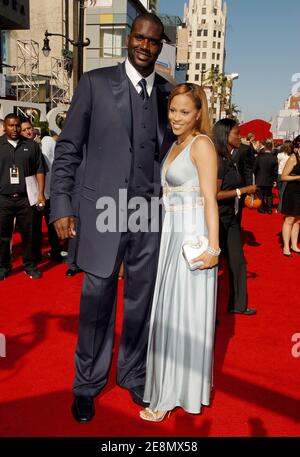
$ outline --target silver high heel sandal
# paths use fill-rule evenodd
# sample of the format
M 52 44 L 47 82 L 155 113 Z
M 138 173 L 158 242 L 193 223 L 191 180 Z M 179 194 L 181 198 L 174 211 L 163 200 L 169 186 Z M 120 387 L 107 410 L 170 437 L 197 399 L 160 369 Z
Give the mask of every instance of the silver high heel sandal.
M 148 408 L 143 409 L 145 410 L 140 411 L 140 418 L 146 421 L 155 422 L 160 422 L 164 420 L 166 416 L 169 417 L 171 413 L 171 411 L 157 411 L 155 412 Z

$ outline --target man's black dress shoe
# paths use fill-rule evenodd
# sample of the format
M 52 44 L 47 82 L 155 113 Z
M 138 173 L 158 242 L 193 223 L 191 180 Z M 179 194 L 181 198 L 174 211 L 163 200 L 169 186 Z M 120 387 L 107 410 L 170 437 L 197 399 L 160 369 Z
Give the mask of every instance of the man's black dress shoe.
M 230 313 L 235 314 L 251 315 L 255 315 L 256 313 L 256 309 L 250 308 L 248 308 L 242 311 L 238 310 L 229 310 Z
M 59 253 L 53 253 L 50 251 L 45 254 L 45 257 L 52 260 L 56 262 L 63 263 L 64 261 L 64 257 Z
M 131 396 L 133 401 L 137 404 L 141 406 L 145 407 L 149 406 L 149 403 L 143 401 L 144 390 L 144 386 L 142 385 L 138 386 L 136 386 L 130 389 Z
M 71 269 L 71 268 L 67 270 L 65 276 L 69 277 L 73 277 L 74 276 L 78 273 L 82 271 L 79 269 Z
M 24 273 L 27 275 L 32 279 L 40 279 L 42 277 L 42 273 L 41 272 L 37 267 L 33 266 L 24 269 Z
M 74 399 L 72 406 L 72 412 L 74 419 L 78 422 L 84 423 L 89 421 L 93 418 L 95 413 L 94 404 L 94 400 L 92 396 L 75 396 Z

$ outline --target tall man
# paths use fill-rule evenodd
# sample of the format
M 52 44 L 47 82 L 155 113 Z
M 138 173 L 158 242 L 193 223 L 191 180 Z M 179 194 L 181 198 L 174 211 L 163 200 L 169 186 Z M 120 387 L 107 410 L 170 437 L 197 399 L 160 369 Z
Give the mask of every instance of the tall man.
M 123 327 L 118 358 L 117 383 L 130 391 L 134 401 L 143 405 L 142 401 L 144 388 L 149 316 L 156 271 L 159 240 L 159 233 L 150 232 L 150 217 L 147 221 L 149 231 L 133 233 L 128 229 L 99 233 L 95 222 L 101 211 L 95 206 L 98 199 L 105 196 L 110 197 L 119 205 L 119 189 L 128 190 L 128 198 L 143 197 L 148 200 L 160 194 L 160 164 L 172 140 L 170 132 L 167 128 L 167 98 L 170 90 L 169 83 L 154 72 L 155 63 L 161 50 L 164 33 L 163 25 L 157 16 L 147 13 L 136 18 L 127 40 L 128 58 L 124 64 L 114 67 L 94 70 L 83 75 L 75 94 L 61 135 L 57 144 L 53 169 L 51 193 L 52 203 L 52 219 L 59 235 L 62 239 L 75 236 L 74 217 L 71 201 L 76 171 L 82 160 L 83 149 L 86 145 L 86 162 L 80 187 L 79 222 L 77 264 L 85 273 L 81 299 L 79 335 L 75 358 L 76 374 L 73 389 L 75 395 L 72 410 L 75 419 L 80 422 L 91 420 L 94 414 L 94 398 L 106 384 L 111 361 L 114 334 L 118 272 L 123 259 L 125 264 L 124 314 Z M 124 226 L 124 215 L 121 208 L 118 226 Z
M 262 200 L 262 206 L 258 210 L 258 212 L 272 214 L 273 201 L 272 188 L 276 186 L 278 175 L 278 163 L 277 156 L 272 153 L 273 149 L 273 142 L 268 140 L 264 142 L 264 150 L 257 157 L 255 161 L 254 170 L 256 182 L 260 189 L 259 193 Z
M 26 177 L 35 175 L 38 183 L 38 195 L 37 204 L 44 205 L 45 201 L 44 193 L 45 173 L 45 166 L 39 146 L 35 142 L 26 139 L 20 136 L 21 126 L 20 119 L 14 114 L 8 114 L 4 120 L 4 125 L 5 135 L 0 138 L 0 280 L 6 279 L 11 270 L 10 247 L 10 242 L 12 237 L 15 218 L 22 237 L 23 257 L 23 264 L 24 272 L 31 278 L 35 279 L 40 278 L 41 272 L 36 268 L 35 259 L 33 253 L 33 239 L 34 235 L 33 226 L 33 209 L 30 205 L 26 191 Z

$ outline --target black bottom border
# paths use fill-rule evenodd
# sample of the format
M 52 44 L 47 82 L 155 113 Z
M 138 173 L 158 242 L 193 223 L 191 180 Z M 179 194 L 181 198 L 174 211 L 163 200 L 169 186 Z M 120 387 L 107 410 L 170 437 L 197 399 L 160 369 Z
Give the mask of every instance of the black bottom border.
M 148 437 L 140 438 L 126 437 L 58 438 L 0 438 L 0 453 L 2 456 L 11 455 L 12 452 L 34 455 L 43 455 L 59 451 L 59 456 L 68 455 L 71 451 L 76 455 L 80 454 L 86 457 L 90 457 L 119 453 L 127 455 L 148 455 L 151 453 L 167 453 L 196 455 L 205 451 L 220 451 L 224 452 L 227 449 L 231 451 L 239 450 L 248 451 L 273 451 L 277 453 L 285 453 L 289 450 L 295 451 L 300 450 L 300 438 L 222 438 L 160 437 Z

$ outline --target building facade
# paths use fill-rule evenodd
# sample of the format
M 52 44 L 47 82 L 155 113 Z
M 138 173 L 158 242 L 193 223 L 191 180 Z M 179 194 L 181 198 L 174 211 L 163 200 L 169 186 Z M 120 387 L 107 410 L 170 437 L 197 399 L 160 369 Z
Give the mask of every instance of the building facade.
M 66 35 L 74 41 L 78 41 L 78 0 L 43 0 L 42 5 L 40 0 L 30 0 L 30 4 L 24 0 L 28 7 L 27 22 L 30 15 L 30 30 L 10 30 L 5 33 L 2 43 L 6 42 L 6 63 L 12 66 L 5 69 L 6 76 L 19 100 L 47 103 L 48 108 L 52 108 L 61 100 L 61 104 L 67 104 L 72 96 L 77 80 L 74 70 L 72 78 L 67 72 L 64 57 L 66 50 L 73 58 L 74 69 L 77 62 L 77 47 L 73 46 L 61 35 Z M 85 0 L 85 23 L 84 38 L 90 38 L 90 46 L 84 47 L 83 70 L 87 71 L 97 68 L 111 66 L 123 61 L 127 56 L 126 40 L 131 28 L 132 23 L 136 16 L 145 12 L 157 12 L 159 1 L 149 0 Z M 49 37 L 50 51 L 46 57 L 42 51 L 44 43 L 44 34 L 46 30 L 50 33 L 58 35 Z
M 99 0 L 94 6 L 87 7 L 86 24 L 86 35 L 92 41 L 86 50 L 85 71 L 87 71 L 95 68 L 111 66 L 123 61 L 127 55 L 126 48 L 126 39 L 130 31 L 131 25 L 136 16 L 142 12 L 147 11 L 141 2 L 126 0 L 103 1 Z
M 295 92 L 294 94 L 288 97 L 284 104 L 284 108 L 280 110 L 278 115 L 273 119 L 272 125 L 272 129 L 273 137 L 277 139 L 288 139 L 293 140 L 296 136 L 300 134 L 300 92 Z
M 29 29 L 30 23 L 29 4 L 29 0 L 23 0 L 11 2 L 2 0 L 0 7 L 0 97 L 10 96 L 10 86 L 7 82 L 6 75 L 6 70 L 11 68 L 8 59 L 9 51 L 8 47 L 9 32 L 10 30 Z
M 92 42 L 86 51 L 85 72 L 95 68 L 111 66 L 123 61 L 127 55 L 126 40 L 131 28 L 132 23 L 136 16 L 147 11 L 157 13 L 158 5 L 158 1 L 144 0 L 139 1 L 133 0 L 98 0 L 94 5 L 87 8 L 86 25 L 86 34 Z
M 28 29 L 30 21 L 29 20 L 29 0 L 22 0 L 14 1 L 2 0 L 0 4 L 0 30 L 7 30 Z
M 50 43 L 51 52 L 49 56 L 45 57 L 42 51 L 44 37 L 44 33 L 47 29 L 51 33 L 65 35 L 65 2 L 62 0 L 43 0 L 42 9 L 40 0 L 30 0 L 30 30 L 12 30 L 8 32 L 8 56 L 9 64 L 14 67 L 6 70 L 7 79 L 11 84 L 17 98 L 22 101 L 44 102 L 53 108 L 53 104 L 51 100 L 54 96 L 52 90 L 57 94 L 62 94 L 60 88 L 65 92 L 60 103 L 67 103 L 70 97 L 70 90 L 72 90 L 72 79 L 68 79 L 63 69 L 63 61 L 62 50 L 66 48 L 66 40 L 61 36 L 55 36 L 51 38 Z M 70 6 L 69 19 L 69 36 L 73 39 L 73 10 Z
M 227 3 L 223 0 L 191 0 L 184 7 L 184 15 L 183 24 L 178 27 L 177 32 L 177 68 L 182 69 L 186 68 L 186 80 L 203 86 L 207 97 L 211 117 L 214 122 L 223 116 L 225 116 L 224 109 L 231 99 L 232 79 L 230 74 L 228 79 L 224 74 L 225 64 L 225 45 L 227 10 Z M 222 81 L 226 82 L 227 88 L 222 87 Z
M 190 0 L 189 6 L 186 10 L 185 22 L 188 30 L 188 71 L 187 73 L 189 82 L 201 83 L 207 78 L 208 72 L 212 69 L 216 69 L 220 73 L 224 73 L 225 57 L 225 43 L 227 10 L 227 4 L 222 0 Z
M 51 71 L 51 57 L 60 58 L 62 56 L 61 52 L 65 45 L 64 38 L 58 36 L 51 39 L 50 48 L 51 46 L 51 53 L 49 57 L 45 57 L 42 52 L 44 33 L 47 30 L 52 33 L 64 34 L 64 3 L 60 0 L 43 0 L 43 7 L 41 8 L 41 0 L 30 0 L 30 30 L 14 30 L 9 33 L 9 53 L 10 65 L 17 65 L 18 51 L 17 40 L 27 42 L 31 40 L 39 44 L 39 72 L 43 75 L 50 75 Z M 70 19 L 70 36 L 73 36 L 73 27 L 72 16 Z
M 77 81 L 75 71 L 72 78 L 65 70 L 65 66 L 63 54 L 67 49 L 73 56 L 73 63 L 76 67 L 77 48 L 72 46 L 63 36 L 49 36 L 51 50 L 48 56 L 43 55 L 44 32 L 47 30 L 50 34 L 66 35 L 71 39 L 78 40 L 78 1 L 64 0 L 43 0 L 43 9 L 40 0 L 30 0 L 30 30 L 11 30 L 6 33 L 7 41 L 7 59 L 9 64 L 15 68 L 6 68 L 6 78 L 12 85 L 14 93 L 18 95 L 19 100 L 28 100 L 47 103 L 49 108 L 58 103 L 61 97 L 61 105 L 69 102 Z M 147 10 L 139 0 L 99 0 L 93 1 L 85 0 L 85 26 L 84 37 L 88 37 L 91 42 L 89 47 L 84 49 L 84 71 L 99 67 L 113 65 L 124 59 L 126 54 L 126 37 L 129 32 L 132 22 L 137 15 Z M 22 82 L 24 87 L 24 93 L 20 87 Z

